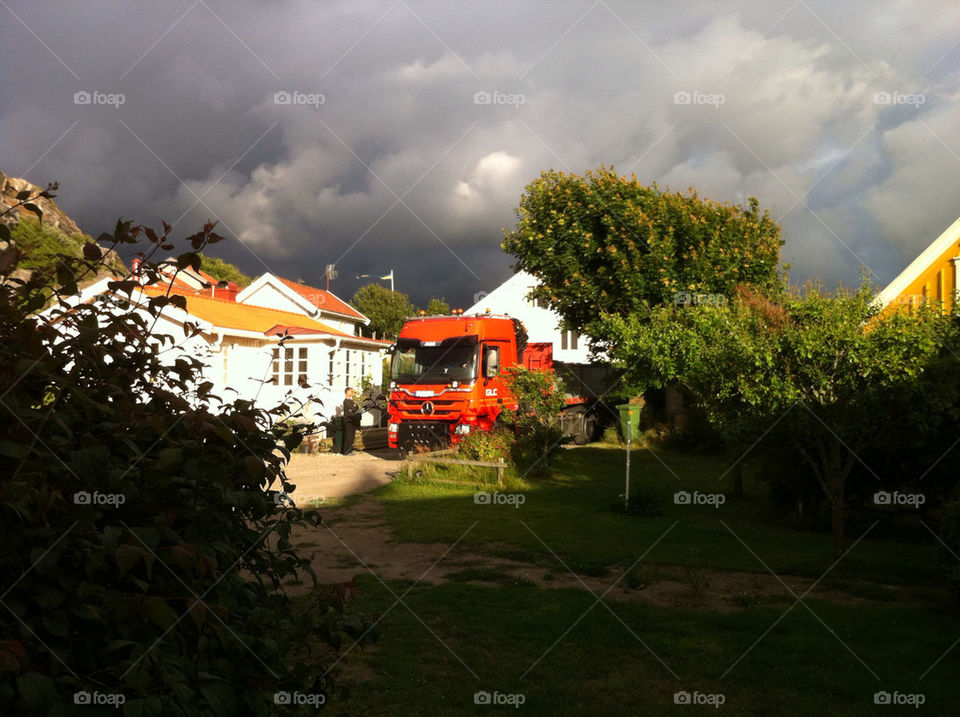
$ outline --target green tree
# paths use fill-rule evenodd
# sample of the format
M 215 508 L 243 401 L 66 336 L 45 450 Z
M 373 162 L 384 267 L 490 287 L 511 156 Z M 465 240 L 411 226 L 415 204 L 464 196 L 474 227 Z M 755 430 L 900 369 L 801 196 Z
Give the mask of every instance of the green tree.
M 374 335 L 379 338 L 390 339 L 396 338 L 407 317 L 414 316 L 417 312 L 416 307 L 410 303 L 408 296 L 402 293 L 393 291 L 379 284 L 371 283 L 360 288 L 352 298 L 351 305 L 370 319 L 370 324 L 363 328 L 364 334 L 368 336 Z
M 870 287 L 865 283 L 856 293 L 841 289 L 831 294 L 814 285 L 788 295 L 778 303 L 742 288 L 723 306 L 653 307 L 640 316 L 605 315 L 597 325 L 619 339 L 610 345 L 611 354 L 631 373 L 653 373 L 696 394 L 711 421 L 732 445 L 748 446 L 774 430 L 792 445 L 812 473 L 830 503 L 833 546 L 838 554 L 843 548 L 847 479 L 866 446 L 884 436 L 891 437 L 903 427 L 890 420 L 886 409 L 891 392 L 917 379 L 941 345 L 944 322 L 931 312 L 911 317 L 901 314 L 879 315 Z
M 199 253 L 202 260 L 201 269 L 212 276 L 219 281 L 235 282 L 240 289 L 244 288 L 252 282 L 252 278 L 245 274 L 236 266 L 220 258 Z
M 73 714 L 75 694 L 86 691 L 124 699 L 124 714 L 269 714 L 277 691 L 330 694 L 331 681 L 324 662 L 333 663 L 341 641 L 359 639 L 373 624 L 342 619 L 341 601 L 318 590 L 296 606 L 284 590 L 289 581 L 313 577 L 309 558 L 297 552 L 291 541 L 293 528 L 319 524 L 318 513 L 282 508 L 264 489 L 274 484 L 289 489 L 283 466 L 303 434 L 278 422 L 296 407 L 285 405 L 266 409 L 242 400 L 224 401 L 213 395 L 196 358 L 165 359 L 165 348 L 183 338 L 154 334 L 157 317 L 170 305 L 182 306 L 182 297 L 170 295 L 141 300 L 130 276 L 111 283 L 113 302 L 66 303 L 84 277 L 101 269 L 104 253 L 92 242 L 83 246 L 83 257 L 58 261 L 54 277 L 41 270 L 25 281 L 9 280 L 17 266 L 19 250 L 11 246 L 0 252 L 0 382 L 5 388 L 0 436 L 0 573 L 7 577 L 0 620 L 0 714 Z M 111 247 L 134 244 L 144 235 L 157 247 L 170 245 L 169 226 L 161 233 L 118 221 Z M 209 225 L 188 239 L 191 248 L 178 257 L 180 267 L 200 262 L 196 252 L 220 239 Z M 149 252 L 141 270 L 149 277 L 158 274 Z M 35 314 L 52 296 L 59 302 L 51 314 Z
M 432 297 L 427 304 L 426 311 L 427 315 L 446 315 L 450 314 L 451 309 L 450 305 L 446 299 L 442 297 Z
M 608 337 L 594 328 L 601 312 L 626 316 L 642 311 L 648 306 L 683 301 L 697 294 L 730 296 L 738 283 L 753 286 L 766 293 L 777 294 L 782 284 L 779 264 L 780 228 L 764 211 L 761 215 L 757 200 L 751 198 L 746 206 L 733 206 L 699 198 L 695 192 L 685 195 L 639 184 L 635 179 L 618 176 L 612 168 L 600 167 L 581 176 L 549 170 L 527 186 L 517 210 L 518 224 L 504 239 L 503 249 L 518 259 L 513 268 L 529 272 L 540 281 L 532 295 L 560 313 L 568 326 L 590 336 L 598 346 L 606 345 Z

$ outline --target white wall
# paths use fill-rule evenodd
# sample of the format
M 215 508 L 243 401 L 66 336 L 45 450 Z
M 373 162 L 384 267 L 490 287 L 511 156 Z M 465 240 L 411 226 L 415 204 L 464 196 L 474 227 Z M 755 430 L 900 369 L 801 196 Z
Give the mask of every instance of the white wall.
M 567 333 L 567 348 L 563 349 L 563 337 L 559 327 L 560 319 L 559 315 L 548 309 L 536 306 L 525 297 L 536 284 L 536 279 L 525 272 L 519 272 L 489 293 L 468 309 L 465 313 L 483 313 L 489 308 L 493 314 L 505 314 L 520 319 L 526 328 L 530 342 L 553 342 L 553 356 L 556 360 L 574 363 L 587 363 L 589 353 L 586 338 L 582 336 L 577 338 L 577 348 L 573 349 L 572 332 Z

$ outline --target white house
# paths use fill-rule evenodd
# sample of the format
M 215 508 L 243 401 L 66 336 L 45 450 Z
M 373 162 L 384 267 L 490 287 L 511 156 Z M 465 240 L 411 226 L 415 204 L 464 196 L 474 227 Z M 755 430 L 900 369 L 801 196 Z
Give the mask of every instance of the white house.
M 265 273 L 241 292 L 234 283 L 218 282 L 206 273 L 186 270 L 173 275 L 172 270 L 163 282 L 141 287 L 129 298 L 136 305 L 169 292 L 186 298 L 186 311 L 168 304 L 162 312 L 155 331 L 176 337 L 176 347 L 164 349 L 171 363 L 183 355 L 199 358 L 207 365 L 203 379 L 213 382 L 215 393 L 230 401 L 235 395 L 272 408 L 289 393 L 299 400 L 314 395 L 323 405 L 312 404 L 306 413 L 318 419 L 330 417 L 342 402 L 345 387 L 359 387 L 365 377 L 378 387 L 382 382 L 382 354 L 390 343 L 356 335 L 358 326 L 370 321 L 332 293 Z M 123 292 L 115 298 L 108 288 L 109 280 L 102 280 L 84 290 L 76 301 L 128 299 Z M 185 339 L 184 324 L 197 325 L 200 334 Z M 282 335 L 290 337 L 280 345 Z
M 520 319 L 527 331 L 529 342 L 553 342 L 553 359 L 570 363 L 588 363 L 589 348 L 584 337 L 579 336 L 576 331 L 560 329 L 560 316 L 555 312 L 543 306 L 539 306 L 535 300 L 528 298 L 529 293 L 537 284 L 536 278 L 525 272 L 519 272 L 489 293 L 480 292 L 476 297 L 477 302 L 464 313 L 485 313 L 487 309 L 496 314 L 505 314 Z

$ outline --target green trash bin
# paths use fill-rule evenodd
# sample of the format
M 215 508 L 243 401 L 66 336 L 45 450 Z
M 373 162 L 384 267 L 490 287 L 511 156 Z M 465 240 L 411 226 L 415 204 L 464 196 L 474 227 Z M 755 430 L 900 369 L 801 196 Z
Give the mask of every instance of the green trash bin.
M 330 425 L 333 439 L 332 448 L 332 453 L 342 453 L 343 437 L 343 416 L 334 416 L 330 422 Z
M 628 425 L 630 432 L 629 434 L 631 441 L 637 440 L 639 433 L 639 423 L 642 406 L 638 405 L 625 404 L 617 406 L 620 418 L 620 430 L 625 441 L 628 435 Z

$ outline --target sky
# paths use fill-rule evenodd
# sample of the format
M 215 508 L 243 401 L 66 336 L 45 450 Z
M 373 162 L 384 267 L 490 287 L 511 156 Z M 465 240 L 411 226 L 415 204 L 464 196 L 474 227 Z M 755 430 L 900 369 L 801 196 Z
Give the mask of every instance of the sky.
M 555 2 L 279 1 L 0 0 L 0 170 L 42 186 L 59 181 L 58 204 L 92 236 L 111 229 L 120 216 L 155 228 L 165 219 L 182 238 L 213 218 L 227 238 L 215 251 L 253 276 L 267 271 L 323 287 L 325 265 L 337 264 L 330 290 L 347 299 L 367 280 L 356 275 L 394 272 L 395 286 L 421 305 L 435 295 L 463 307 L 510 276 L 512 260 L 499 247 L 526 185 L 547 168 L 578 173 L 604 164 L 642 181 L 738 204 L 754 195 L 782 226 L 792 283 L 856 284 L 864 267 L 881 288 L 960 215 L 960 198 L 952 189 L 960 172 L 960 4 L 943 1 L 825 1 Z

